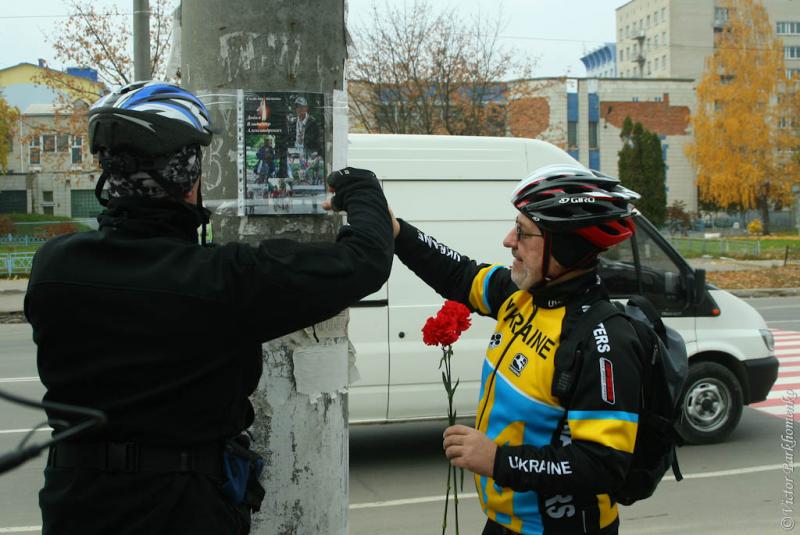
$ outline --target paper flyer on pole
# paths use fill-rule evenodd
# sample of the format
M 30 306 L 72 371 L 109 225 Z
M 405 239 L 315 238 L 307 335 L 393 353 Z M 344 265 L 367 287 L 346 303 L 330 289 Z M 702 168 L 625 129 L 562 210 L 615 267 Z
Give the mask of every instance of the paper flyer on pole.
M 303 214 L 322 213 L 321 202 L 326 199 L 325 174 L 325 131 L 324 94 L 304 92 L 243 92 L 240 110 L 243 133 L 240 161 L 239 215 Z

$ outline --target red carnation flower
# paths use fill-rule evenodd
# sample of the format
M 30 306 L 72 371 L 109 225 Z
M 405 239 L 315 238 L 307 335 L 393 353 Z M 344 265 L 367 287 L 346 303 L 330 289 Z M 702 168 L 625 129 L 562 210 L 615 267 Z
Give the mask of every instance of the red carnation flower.
M 428 318 L 422 330 L 423 336 L 423 340 L 426 345 L 440 345 L 444 346 L 451 345 L 459 339 L 461 333 L 468 328 L 471 324 L 469 317 L 470 312 L 468 308 L 462 304 L 455 301 L 446 301 L 444 305 L 436 315 Z
M 439 363 L 439 368 L 442 372 L 442 379 L 448 399 L 448 421 L 451 426 L 455 424 L 456 413 L 453 407 L 453 398 L 459 382 L 457 378 L 454 386 L 452 379 L 451 359 L 453 355 L 452 345 L 459 339 L 461 333 L 470 327 L 470 310 L 463 304 L 455 301 L 447 300 L 435 316 L 428 318 L 422 330 L 424 344 L 429 345 L 441 345 L 442 357 Z M 451 479 L 456 482 L 456 466 L 451 466 L 452 470 L 448 470 L 447 489 L 443 525 L 443 534 L 445 533 L 447 522 L 447 514 L 451 485 Z M 456 535 L 459 533 L 458 520 L 458 490 L 457 485 L 453 488 L 455 503 Z
M 456 322 L 456 329 L 459 334 L 467 329 L 471 326 L 470 311 L 466 306 L 459 302 L 450 300 L 447 300 L 444 304 L 439 314 L 446 314 L 452 317 Z

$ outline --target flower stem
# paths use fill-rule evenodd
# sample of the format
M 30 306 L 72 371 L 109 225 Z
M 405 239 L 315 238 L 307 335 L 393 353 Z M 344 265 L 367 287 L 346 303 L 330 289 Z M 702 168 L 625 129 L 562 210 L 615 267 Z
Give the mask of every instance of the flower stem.
M 442 535 L 444 535 L 446 531 L 447 523 L 447 516 L 449 499 L 450 489 L 451 473 L 449 461 L 448 462 L 448 470 L 447 485 L 445 505 L 444 512 L 444 516 L 442 526 Z
M 456 472 L 457 468 L 453 466 L 453 474 L 454 488 L 453 492 L 454 500 L 455 525 L 456 535 L 459 535 L 459 525 L 458 502 L 458 486 L 456 482 Z
M 453 354 L 452 347 L 453 346 L 449 345 L 443 348 L 444 353 L 445 375 L 445 379 L 447 384 L 448 406 L 448 421 L 450 426 L 455 425 L 455 413 L 453 409 L 453 405 L 454 389 L 452 385 L 451 358 Z M 453 465 L 452 470 L 453 491 L 456 535 L 459 535 L 458 498 L 457 468 Z M 443 524 L 443 534 L 446 527 L 446 518 L 448 507 L 451 476 L 451 468 L 448 463 L 448 475 L 447 492 L 445 506 L 445 521 Z

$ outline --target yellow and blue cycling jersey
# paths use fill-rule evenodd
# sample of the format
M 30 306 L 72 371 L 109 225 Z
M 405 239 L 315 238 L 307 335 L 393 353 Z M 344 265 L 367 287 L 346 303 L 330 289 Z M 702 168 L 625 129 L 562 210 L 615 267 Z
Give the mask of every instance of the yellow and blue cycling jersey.
M 639 406 L 640 368 L 634 345 L 639 343 L 622 318 L 612 318 L 597 327 L 584 345 L 586 354 L 569 404 L 552 395 L 555 355 L 563 335 L 588 305 L 606 296 L 595 271 L 585 272 L 569 280 L 533 293 L 516 289 L 506 266 L 478 265 L 402 221 L 395 252 L 402 261 L 443 296 L 463 302 L 477 313 L 497 319 L 483 362 L 476 426 L 498 445 L 492 477 L 474 476 L 481 505 L 488 518 L 518 534 L 531 535 L 563 533 L 617 533 L 618 511 L 608 494 L 624 480 L 636 439 Z

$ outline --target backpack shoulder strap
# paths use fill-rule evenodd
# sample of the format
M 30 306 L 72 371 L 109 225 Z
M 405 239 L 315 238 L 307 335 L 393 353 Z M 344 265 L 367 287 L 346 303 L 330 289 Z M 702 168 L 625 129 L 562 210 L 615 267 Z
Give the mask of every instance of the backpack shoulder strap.
M 647 298 L 640 296 L 631 296 L 628 300 L 628 304 L 639 308 L 652 325 L 652 328 L 662 340 L 666 340 L 666 329 L 661 317 L 661 316 L 654 306 Z
M 570 398 L 575 385 L 575 380 L 581 364 L 582 352 L 580 346 L 597 325 L 616 315 L 626 316 L 625 312 L 607 300 L 601 300 L 592 304 L 589 309 L 579 316 L 574 326 L 562 336 L 555 355 L 554 365 L 555 369 L 551 392 L 555 396 L 563 403 L 567 402 Z

